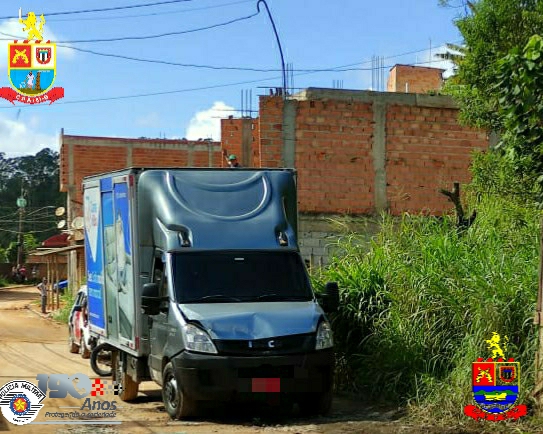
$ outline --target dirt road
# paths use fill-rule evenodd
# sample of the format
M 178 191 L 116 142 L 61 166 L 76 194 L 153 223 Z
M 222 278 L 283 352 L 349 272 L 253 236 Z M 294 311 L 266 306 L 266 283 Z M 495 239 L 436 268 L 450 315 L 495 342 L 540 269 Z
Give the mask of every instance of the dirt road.
M 150 382 L 142 385 L 139 396 L 135 402 L 123 403 L 118 400 L 115 418 L 93 419 L 103 425 L 65 424 L 66 420 L 45 415 L 53 413 L 79 411 L 85 399 L 75 399 L 68 394 L 66 398 L 45 398 L 43 407 L 32 424 L 17 426 L 8 422 L 0 414 L 0 430 L 24 433 L 93 433 L 97 434 L 130 433 L 275 433 L 374 433 L 389 434 L 401 432 L 406 433 L 431 433 L 444 431 L 411 426 L 404 424 L 396 410 L 377 410 L 338 396 L 334 402 L 334 410 L 330 417 L 322 418 L 302 419 L 294 414 L 276 415 L 273 409 L 256 409 L 225 407 L 210 409 L 206 416 L 190 421 L 171 421 L 165 412 L 161 400 L 158 386 Z M 36 374 L 68 374 L 83 373 L 92 379 L 97 378 L 90 368 L 89 362 L 78 355 L 69 353 L 67 343 L 67 327 L 56 323 L 38 312 L 38 306 L 28 304 L 38 299 L 38 292 L 32 287 L 0 288 L 0 387 L 12 380 L 26 380 L 37 385 Z M 52 421 L 56 424 L 41 424 Z M 110 400 L 118 397 L 110 396 Z

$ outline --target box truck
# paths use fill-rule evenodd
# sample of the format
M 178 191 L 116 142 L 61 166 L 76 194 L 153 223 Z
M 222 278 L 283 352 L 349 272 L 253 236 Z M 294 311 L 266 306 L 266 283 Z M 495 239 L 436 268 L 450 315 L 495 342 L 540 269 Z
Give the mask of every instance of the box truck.
M 297 235 L 297 204 L 295 171 L 288 169 L 182 169 L 132 168 L 88 177 L 83 179 L 86 263 L 90 330 L 93 336 L 113 348 L 113 379 L 121 385 L 120 399 L 127 401 L 136 398 L 140 382 L 150 380 L 161 386 L 165 409 L 173 419 L 195 415 L 202 401 L 241 400 L 273 395 L 288 403 L 296 402 L 304 413 L 327 413 L 331 407 L 334 360 L 332 331 L 326 313 L 336 311 L 339 301 L 337 284 L 330 282 L 322 295 L 316 297 L 299 251 Z

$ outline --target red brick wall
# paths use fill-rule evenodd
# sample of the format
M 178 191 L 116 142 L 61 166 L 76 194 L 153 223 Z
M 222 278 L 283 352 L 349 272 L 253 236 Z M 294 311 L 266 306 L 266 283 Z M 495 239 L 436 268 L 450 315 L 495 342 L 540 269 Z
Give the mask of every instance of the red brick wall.
M 458 111 L 454 109 L 446 109 L 410 106 L 390 105 L 387 112 L 387 141 L 386 145 L 387 155 L 387 195 L 392 213 L 428 211 L 432 213 L 441 213 L 450 209 L 452 205 L 445 196 L 437 192 L 441 187 L 451 191 L 453 182 L 467 183 L 470 179 L 469 167 L 471 162 L 471 154 L 473 150 L 486 148 L 488 142 L 486 133 L 461 126 L 457 120 Z
M 310 212 L 330 212 L 364 214 L 372 212 L 374 205 L 373 180 L 374 175 L 371 157 L 371 140 L 373 132 L 373 118 L 372 105 L 367 103 L 336 101 L 299 101 L 296 119 L 296 152 L 295 165 L 298 172 L 298 188 L 301 211 Z
M 223 150 L 227 150 L 227 154 L 235 154 L 241 163 L 245 160 L 244 152 L 242 144 L 243 123 L 249 124 L 246 126 L 251 129 L 251 135 L 250 154 L 247 158 L 248 166 L 255 167 L 260 167 L 259 142 L 259 130 L 258 126 L 259 122 L 258 118 L 251 119 L 247 118 L 229 118 L 221 120 L 221 145 Z M 226 161 L 223 157 L 222 167 L 226 167 L 227 165 Z
M 361 102 L 356 100 L 338 99 L 307 100 L 300 98 L 297 103 L 295 127 L 295 166 L 298 172 L 299 212 L 365 214 L 375 212 L 375 191 L 374 142 L 375 126 L 373 101 Z M 451 189 L 453 182 L 469 182 L 469 168 L 472 150 L 488 148 L 488 139 L 485 132 L 460 126 L 457 120 L 458 109 L 429 106 L 422 104 L 394 104 L 385 102 L 385 143 L 386 199 L 392 214 L 407 212 L 440 214 L 451 209 L 452 205 L 445 196 L 439 193 L 440 188 Z M 260 101 L 260 145 L 261 167 L 282 167 L 283 139 L 283 101 L 281 96 L 263 96 Z
M 281 167 L 282 152 L 283 144 L 282 132 L 283 114 L 283 100 L 281 96 L 274 96 L 270 97 L 261 97 L 260 102 L 258 130 L 260 134 L 259 148 L 260 162 L 259 167 Z
M 85 176 L 131 167 L 210 167 L 210 147 L 212 152 L 212 162 L 211 167 L 221 167 L 221 154 L 218 142 L 179 140 L 131 139 L 74 136 L 62 135 L 61 139 L 60 158 L 60 167 L 61 191 L 68 191 L 71 186 L 75 189 L 75 197 L 70 198 L 77 204 L 82 202 L 82 181 Z M 70 176 L 70 161 L 74 162 Z
M 405 93 L 407 84 L 407 92 L 412 93 L 426 93 L 429 91 L 435 91 L 440 90 L 443 83 L 442 75 L 443 70 L 435 68 L 423 67 L 404 65 L 396 65 L 391 69 L 386 89 L 390 92 L 396 92 Z
M 228 155 L 234 154 L 238 157 L 239 161 L 242 161 L 242 123 L 243 119 L 239 118 L 221 119 L 221 146 L 223 150 L 227 150 Z M 221 167 L 227 167 L 227 161 L 223 158 L 221 162 Z

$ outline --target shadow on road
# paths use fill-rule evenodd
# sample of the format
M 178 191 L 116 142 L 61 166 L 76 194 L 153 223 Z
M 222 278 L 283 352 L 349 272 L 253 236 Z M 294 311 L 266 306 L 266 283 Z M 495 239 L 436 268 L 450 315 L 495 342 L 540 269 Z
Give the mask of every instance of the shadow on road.
M 227 403 L 203 403 L 200 416 L 184 421 L 171 422 L 171 424 L 187 425 L 203 423 L 211 423 L 227 425 L 256 426 L 276 426 L 318 425 L 336 423 L 347 421 L 354 422 L 391 422 L 405 416 L 405 412 L 397 407 L 375 407 L 364 404 L 360 401 L 344 395 L 335 396 L 332 411 L 328 416 L 317 416 L 309 417 L 300 415 L 297 405 L 278 403 L 278 396 L 269 395 L 270 399 L 259 402 Z M 165 410 L 161 398 L 161 391 L 157 389 L 140 393 L 139 397 L 130 404 L 152 404 L 145 407 L 145 412 L 165 414 Z

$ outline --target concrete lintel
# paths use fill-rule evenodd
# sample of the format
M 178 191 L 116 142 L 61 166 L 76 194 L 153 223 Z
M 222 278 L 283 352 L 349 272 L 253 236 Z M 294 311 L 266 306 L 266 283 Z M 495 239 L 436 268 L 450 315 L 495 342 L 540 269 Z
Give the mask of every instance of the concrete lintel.
M 133 164 L 133 144 L 129 143 L 127 147 L 127 154 L 126 158 L 127 162 L 127 167 L 131 167 Z
M 82 136 L 68 136 L 64 135 L 61 138 L 63 144 L 69 144 L 87 146 L 122 147 L 130 146 L 134 149 L 159 149 L 182 150 L 207 151 L 211 143 L 213 151 L 220 152 L 221 148 L 220 142 L 200 142 L 179 140 L 159 140 L 133 139 L 117 138 L 113 137 L 109 138 L 98 138 Z
M 446 108 L 458 108 L 453 99 L 449 96 L 391 92 L 380 92 L 361 90 L 329 89 L 323 88 L 308 88 L 290 97 L 291 99 L 300 100 L 337 100 L 351 102 L 355 102 L 391 104 L 425 107 Z

